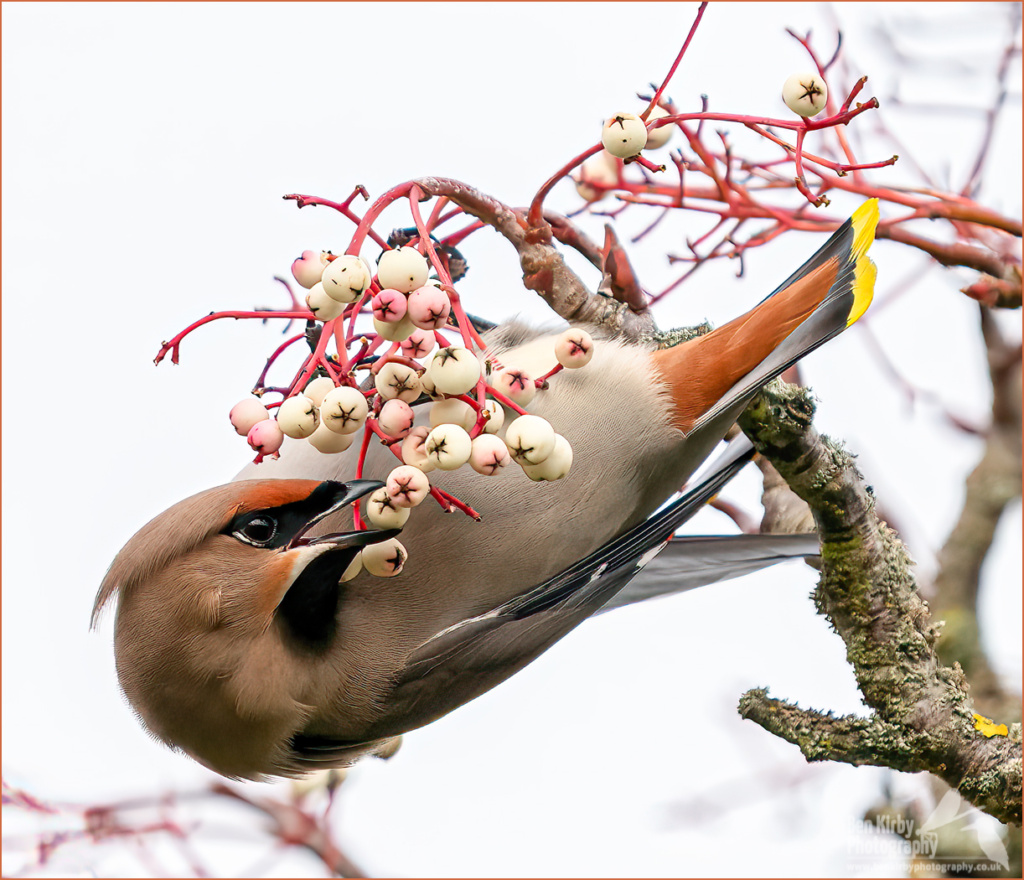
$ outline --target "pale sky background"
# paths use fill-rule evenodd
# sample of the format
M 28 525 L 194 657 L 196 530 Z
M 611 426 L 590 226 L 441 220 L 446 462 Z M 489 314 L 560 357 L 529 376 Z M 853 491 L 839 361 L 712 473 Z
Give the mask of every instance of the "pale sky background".
M 113 667 L 111 615 L 96 634 L 86 628 L 95 590 L 118 549 L 143 523 L 186 495 L 229 480 L 251 455 L 227 424 L 227 411 L 251 386 L 281 331 L 225 321 L 185 341 L 179 366 L 151 364 L 161 342 L 209 310 L 284 304 L 276 281 L 302 249 L 345 248 L 353 227 L 327 208 L 297 209 L 280 195 L 297 191 L 341 200 L 360 182 L 375 196 L 400 181 L 427 174 L 454 176 L 512 204 L 524 204 L 555 168 L 596 141 L 604 116 L 642 106 L 632 94 L 664 76 L 693 19 L 697 4 L 81 4 L 3 4 L 3 768 L 8 780 L 52 800 L 94 800 L 203 786 L 213 775 L 146 737 L 119 693 Z M 511 681 L 407 739 L 394 761 L 359 764 L 341 790 L 340 836 L 353 858 L 374 875 L 616 876 L 886 874 L 900 867 L 888 859 L 851 864 L 857 821 L 887 781 L 910 792 L 920 783 L 877 769 L 805 764 L 798 751 L 736 715 L 736 700 L 749 687 L 840 713 L 862 710 L 842 643 L 811 607 L 812 571 L 793 565 L 589 621 Z M 850 127 L 868 140 L 863 159 L 912 154 L 940 180 L 961 184 L 981 136 L 978 114 L 935 115 L 896 106 L 895 95 L 928 104 L 988 106 L 994 65 L 1009 35 L 1009 4 L 931 5 L 926 22 L 913 4 L 712 4 L 669 92 L 683 108 L 698 108 L 701 92 L 720 110 L 784 116 L 778 93 L 787 75 L 810 66 L 784 27 L 813 32 L 829 56 L 839 18 L 852 71 L 865 73 L 902 145 L 872 139 L 873 119 Z M 806 360 L 804 377 L 821 399 L 818 428 L 848 442 L 883 505 L 897 516 L 924 575 L 958 513 L 964 479 L 982 451 L 979 440 L 951 430 L 928 399 L 912 408 L 879 367 L 857 326 Z M 974 277 L 969 272 L 933 270 L 870 325 L 906 378 L 964 418 L 984 423 L 989 402 L 975 307 L 956 290 Z M 794 235 L 750 255 L 742 281 L 731 264 L 704 268 L 656 313 L 662 326 L 726 320 L 760 300 L 824 239 Z M 1020 506 L 1007 517 L 984 573 L 981 620 L 993 663 L 1020 689 Z M 545 317 L 544 306 L 521 287 L 515 255 L 495 234 L 483 231 L 464 245 L 472 269 L 460 288 L 470 311 L 489 317 Z M 996 136 L 982 202 L 1020 217 L 1020 59 L 1013 94 Z M 663 255 L 706 227 L 678 217 L 630 256 L 651 291 L 676 277 Z M 873 248 L 881 303 L 926 261 L 882 241 Z M 260 854 L 239 843 L 221 850 L 213 863 L 225 876 L 242 870 Z M 745 472 L 725 495 L 755 512 L 758 480 Z M 571 184 L 562 183 L 547 204 L 568 212 L 580 204 Z M 107 876 L 138 873 L 138 862 L 114 858 L 94 870 Z M 732 531 L 726 518 L 709 510 L 690 531 Z M 654 218 L 626 212 L 619 227 L 628 237 Z M 917 185 L 911 164 L 902 162 L 886 180 Z M 297 857 L 276 867 L 284 875 L 318 867 Z M 894 62 L 898 51 L 925 61 L 916 71 Z M 859 203 L 836 198 L 831 213 L 845 216 Z M 392 211 L 379 229 L 410 223 Z M 1003 322 L 1019 334 L 1019 312 Z

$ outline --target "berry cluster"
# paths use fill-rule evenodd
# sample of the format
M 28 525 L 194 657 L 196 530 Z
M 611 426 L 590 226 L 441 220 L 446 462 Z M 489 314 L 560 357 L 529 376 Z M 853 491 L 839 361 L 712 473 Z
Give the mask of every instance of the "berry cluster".
M 671 110 L 656 104 L 645 119 L 639 115 L 628 112 L 619 112 L 605 121 L 601 134 L 602 150 L 582 163 L 578 175 L 574 178 L 577 191 L 586 202 L 597 202 L 608 190 L 616 188 L 621 181 L 622 166 L 636 162 L 652 170 L 665 170 L 648 162 L 642 155 L 642 151 L 658 149 L 665 146 L 671 138 L 674 127 L 669 124 L 653 127 L 648 126 L 672 115 Z M 813 117 L 825 109 L 828 97 L 827 85 L 818 73 L 794 73 L 783 83 L 782 98 L 789 109 L 803 118 Z
M 343 452 L 362 436 L 359 474 L 372 436 L 378 437 L 402 463 L 387 476 L 386 485 L 361 502 L 356 519 L 378 529 L 403 528 L 413 509 L 433 493 L 441 501 L 457 501 L 432 488 L 426 475 L 434 470 L 451 471 L 467 465 L 482 476 L 495 477 L 514 460 L 533 481 L 555 481 L 567 476 L 572 463 L 572 445 L 544 419 L 524 411 L 539 390 L 559 369 L 584 367 L 593 356 L 594 340 L 583 330 L 571 328 L 557 337 L 553 351 L 559 366 L 540 378 L 487 357 L 482 340 L 466 325 L 461 344 L 453 344 L 440 332 L 449 326 L 457 293 L 437 277 L 430 279 L 431 262 L 413 246 L 406 245 L 383 251 L 375 274 L 367 262 L 356 255 L 305 252 L 291 265 L 294 278 L 306 291 L 306 304 L 315 319 L 339 338 L 364 347 L 346 372 L 338 369 L 343 358 L 328 356 L 321 374 L 270 407 L 255 397 L 242 400 L 230 410 L 230 423 L 258 454 L 257 459 L 277 455 L 285 437 L 306 440 L 323 455 Z M 354 577 L 363 568 L 378 576 L 394 576 L 403 569 L 406 550 L 394 539 L 364 549 L 343 579 Z M 373 334 L 343 336 L 336 329 L 366 310 L 372 310 Z M 429 403 L 429 425 L 414 426 L 416 405 Z M 373 382 L 357 383 L 356 369 L 368 367 Z M 391 346 L 375 359 L 366 355 L 387 343 Z M 442 261 L 437 275 L 447 274 Z

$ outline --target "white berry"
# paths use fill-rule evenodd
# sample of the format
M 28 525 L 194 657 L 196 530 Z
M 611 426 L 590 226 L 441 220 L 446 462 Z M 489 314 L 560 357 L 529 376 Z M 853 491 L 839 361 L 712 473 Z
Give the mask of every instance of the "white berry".
M 321 282 L 317 282 L 309 291 L 305 298 L 306 305 L 317 320 L 325 322 L 336 319 L 343 313 L 345 306 L 328 296 Z
M 555 433 L 551 424 L 541 417 L 534 415 L 523 415 L 512 421 L 506 431 L 505 442 L 513 459 L 520 464 L 538 464 L 550 455 L 555 445 Z
M 817 73 L 795 73 L 785 80 L 782 91 L 782 97 L 787 106 L 794 112 L 803 117 L 810 117 L 815 115 L 825 108 L 829 91 L 825 82 Z
M 395 507 L 404 508 L 411 508 L 419 505 L 429 495 L 430 489 L 429 481 L 422 470 L 410 465 L 403 465 L 394 469 L 388 476 L 386 482 L 387 491 Z
M 550 455 L 538 464 L 522 464 L 523 470 L 530 479 L 536 481 L 553 481 L 561 479 L 569 473 L 573 458 L 573 454 L 570 444 L 561 434 L 555 434 L 555 447 Z
M 472 406 L 461 400 L 451 398 L 436 402 L 430 407 L 429 416 L 431 428 L 443 424 L 453 424 L 458 425 L 468 431 L 472 429 L 477 420 L 477 414 Z
M 323 421 L 308 438 L 309 444 L 323 454 L 334 454 L 346 451 L 356 439 L 357 433 L 340 434 L 331 429 Z
M 372 273 L 364 261 L 355 255 L 344 254 L 329 262 L 323 270 L 321 282 L 327 295 L 339 303 L 348 304 L 358 301 L 369 287 L 372 281 Z
M 635 157 L 640 154 L 647 141 L 647 131 L 644 122 L 635 114 L 623 112 L 615 115 L 605 122 L 602 132 L 601 139 L 604 146 L 612 155 L 623 159 Z
M 254 398 L 246 398 L 236 404 L 229 413 L 229 419 L 236 432 L 242 436 L 247 436 L 250 429 L 258 422 L 269 419 L 270 415 L 266 407 L 258 400 Z
M 535 396 L 537 389 L 535 381 L 526 371 L 511 367 L 507 367 L 492 375 L 492 387 L 522 407 L 528 406 Z
M 473 439 L 469 465 L 477 472 L 487 476 L 492 476 L 498 473 L 509 464 L 510 458 L 508 449 L 504 441 L 492 434 L 484 434 L 480 435 Z
M 466 394 L 476 386 L 481 374 L 481 365 L 477 357 L 469 349 L 459 346 L 451 346 L 441 349 L 434 354 L 427 371 L 437 392 L 450 395 Z
M 468 433 L 458 425 L 448 424 L 442 424 L 432 429 L 427 436 L 424 447 L 430 461 L 441 470 L 448 471 L 454 470 L 460 467 L 468 461 L 470 457 L 472 444 Z
M 328 393 L 322 401 L 320 411 L 323 424 L 332 431 L 341 434 L 350 434 L 359 430 L 363 425 L 368 414 L 368 405 L 362 392 L 350 386 L 341 386 Z
M 671 138 L 675 127 L 674 125 L 665 125 L 647 132 L 646 149 L 657 149 L 666 145 Z M 653 109 L 648 118 L 648 122 L 650 122 L 672 115 L 660 106 L 656 105 Z
M 330 378 L 326 376 L 321 376 L 309 382 L 303 391 L 304 395 L 312 400 L 316 406 L 320 406 L 325 396 L 335 389 L 334 381 Z
M 365 546 L 361 552 L 361 559 L 363 567 L 371 574 L 380 577 L 392 577 L 400 573 L 409 555 L 403 545 L 394 538 L 388 540 Z
M 388 361 L 378 372 L 374 379 L 376 388 L 381 397 L 386 400 L 397 399 L 410 403 L 416 400 L 421 394 L 420 382 L 416 371 L 407 365 Z
M 405 246 L 397 249 L 384 251 L 378 261 L 377 271 L 378 283 L 383 288 L 391 288 L 404 293 L 408 293 L 424 285 L 427 280 L 429 272 L 429 263 L 414 247 Z
M 410 509 L 397 506 L 388 493 L 385 487 L 372 492 L 364 506 L 364 516 L 375 528 L 384 529 L 401 528 L 407 521 L 411 513 Z
M 436 465 L 430 460 L 425 448 L 426 439 L 431 429 L 424 426 L 417 426 L 412 429 L 403 441 L 401 449 L 402 459 L 407 465 L 417 468 L 425 474 L 435 469 Z
M 594 341 L 586 331 L 578 328 L 570 328 L 558 336 L 555 342 L 555 357 L 562 366 L 570 369 L 583 367 L 592 359 L 594 351 Z

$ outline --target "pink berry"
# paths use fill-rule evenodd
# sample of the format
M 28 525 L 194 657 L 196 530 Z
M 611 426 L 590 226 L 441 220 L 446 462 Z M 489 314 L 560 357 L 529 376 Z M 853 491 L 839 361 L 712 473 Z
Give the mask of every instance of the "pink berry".
M 414 466 L 403 465 L 394 469 L 389 475 L 386 482 L 387 493 L 391 498 L 394 506 L 401 508 L 411 508 L 417 506 L 428 496 L 430 489 L 429 481 L 423 472 Z
M 293 261 L 291 268 L 292 275 L 301 286 L 308 289 L 321 280 L 324 267 L 320 257 L 320 253 L 312 250 L 307 250 L 302 252 L 301 256 Z
M 373 297 L 372 306 L 374 317 L 381 322 L 390 323 L 399 323 L 406 314 L 407 308 L 407 300 L 405 295 L 394 289 L 386 288 Z
M 531 402 L 537 391 L 535 380 L 526 372 L 512 367 L 508 367 L 498 372 L 492 376 L 492 386 L 498 391 L 520 406 L 525 407 Z
M 435 347 L 435 338 L 433 333 L 425 330 L 417 329 L 414 333 L 401 343 L 401 349 L 404 356 L 415 359 L 422 359 Z
M 385 433 L 393 437 L 401 439 L 405 437 L 413 427 L 414 417 L 413 411 L 409 404 L 399 399 L 395 398 L 385 402 L 378 418 L 379 427 Z
M 492 477 L 506 467 L 511 459 L 507 446 L 502 439 L 492 434 L 484 434 L 480 435 L 473 439 L 470 457 L 470 465 L 478 473 Z
M 255 424 L 248 433 L 247 440 L 251 448 L 263 455 L 269 455 L 278 451 L 283 443 L 284 435 L 274 419 L 266 419 Z
M 428 285 L 414 290 L 408 297 L 408 316 L 415 326 L 423 330 L 438 330 L 445 326 L 451 310 L 451 304 L 446 294 L 438 288 Z
M 425 426 L 417 426 L 412 429 L 403 441 L 401 449 L 402 459 L 406 464 L 414 467 L 425 473 L 435 469 L 435 465 L 429 460 L 425 447 L 426 439 L 431 429 Z
M 554 350 L 557 361 L 564 367 L 571 369 L 585 366 L 592 359 L 594 352 L 594 342 L 590 335 L 584 330 L 576 328 L 570 328 L 557 337 Z
M 229 419 L 236 432 L 242 436 L 247 436 L 251 428 L 258 422 L 269 419 L 269 411 L 260 401 L 254 398 L 247 398 L 234 405 L 229 414 Z

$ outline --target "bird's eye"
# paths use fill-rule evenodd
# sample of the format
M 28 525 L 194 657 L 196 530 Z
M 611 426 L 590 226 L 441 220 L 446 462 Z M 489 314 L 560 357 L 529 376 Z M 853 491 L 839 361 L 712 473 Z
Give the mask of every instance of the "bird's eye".
M 264 547 L 272 541 L 277 531 L 277 523 L 275 519 L 266 515 L 259 515 L 250 520 L 231 534 L 240 540 L 258 547 Z

